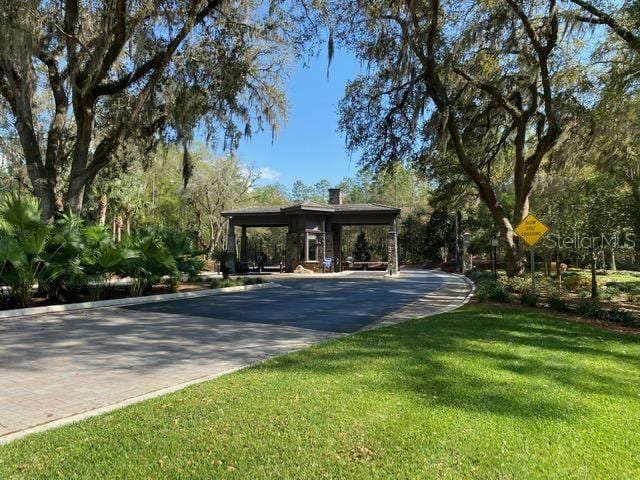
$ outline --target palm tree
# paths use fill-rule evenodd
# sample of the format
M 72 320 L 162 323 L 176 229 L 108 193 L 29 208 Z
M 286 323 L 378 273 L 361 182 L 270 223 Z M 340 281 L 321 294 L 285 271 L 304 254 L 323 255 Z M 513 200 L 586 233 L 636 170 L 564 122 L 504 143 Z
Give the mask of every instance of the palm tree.
M 220 266 L 220 270 L 225 280 L 230 278 L 229 275 L 229 270 L 226 262 L 234 261 L 235 257 L 233 253 L 229 252 L 222 247 L 217 247 L 219 248 L 214 249 L 211 256 L 215 261 L 219 262 Z
M 20 306 L 26 306 L 30 304 L 33 296 L 33 288 L 37 283 L 42 289 L 60 274 L 59 270 L 47 262 L 46 249 L 47 242 L 50 232 L 50 226 L 42 221 L 40 217 L 40 210 L 38 201 L 32 197 L 14 193 L 6 196 L 0 203 L 0 281 L 8 288 L 8 296 Z

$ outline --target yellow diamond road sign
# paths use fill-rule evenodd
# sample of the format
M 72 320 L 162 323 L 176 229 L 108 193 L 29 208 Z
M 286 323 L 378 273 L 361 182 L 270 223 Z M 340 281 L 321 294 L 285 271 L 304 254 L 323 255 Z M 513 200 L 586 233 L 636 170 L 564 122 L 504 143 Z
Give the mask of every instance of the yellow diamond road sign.
M 548 226 L 535 217 L 533 214 L 528 214 L 514 230 L 518 237 L 529 246 L 532 247 L 538 243 L 550 230 Z

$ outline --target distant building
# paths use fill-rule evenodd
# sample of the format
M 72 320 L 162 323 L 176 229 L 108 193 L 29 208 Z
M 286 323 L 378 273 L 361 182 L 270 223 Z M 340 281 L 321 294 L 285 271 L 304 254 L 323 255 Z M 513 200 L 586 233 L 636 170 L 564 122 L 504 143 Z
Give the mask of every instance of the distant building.
M 240 262 L 247 262 L 247 227 L 288 227 L 286 246 L 286 263 L 287 271 L 292 271 L 299 265 L 315 271 L 321 270 L 323 258 L 332 258 L 334 271 L 340 271 L 341 234 L 342 226 L 349 225 L 388 225 L 388 269 L 390 274 L 398 274 L 397 220 L 402 209 L 378 204 L 343 204 L 340 189 L 329 189 L 329 203 L 321 203 L 308 201 L 288 206 L 275 206 L 253 207 L 222 212 L 229 220 L 227 250 L 235 254 L 236 245 L 235 228 L 241 227 Z

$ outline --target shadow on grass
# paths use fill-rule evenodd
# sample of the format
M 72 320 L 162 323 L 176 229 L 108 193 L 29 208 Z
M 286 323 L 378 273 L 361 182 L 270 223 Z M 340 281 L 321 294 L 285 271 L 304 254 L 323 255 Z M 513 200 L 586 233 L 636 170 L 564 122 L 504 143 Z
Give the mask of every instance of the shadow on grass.
M 614 281 L 609 281 L 605 284 L 607 288 L 615 289 L 620 292 L 637 295 L 640 294 L 640 281 L 624 281 L 612 280 Z
M 521 418 L 566 419 L 589 412 L 585 396 L 600 395 L 616 398 L 637 399 L 637 385 L 640 380 L 640 344 L 637 337 L 621 335 L 567 322 L 553 316 L 507 308 L 497 311 L 491 307 L 472 307 L 441 316 L 417 320 L 385 329 L 361 334 L 299 354 L 290 355 L 258 367 L 286 372 L 302 371 L 313 375 L 350 376 L 354 384 L 373 392 L 400 393 L 415 396 L 417 400 L 429 404 Z

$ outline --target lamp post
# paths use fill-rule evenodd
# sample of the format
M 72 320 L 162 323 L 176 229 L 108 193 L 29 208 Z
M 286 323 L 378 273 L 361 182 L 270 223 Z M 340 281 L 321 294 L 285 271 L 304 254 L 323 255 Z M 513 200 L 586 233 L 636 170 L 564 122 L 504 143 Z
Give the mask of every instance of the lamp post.
M 455 257 L 456 271 L 463 274 L 463 267 L 460 256 L 460 239 L 459 230 L 458 211 L 456 211 L 455 216 L 454 236 L 455 240 Z
M 491 241 L 492 251 L 492 265 L 494 276 L 494 278 L 497 282 L 497 255 L 498 239 L 494 236 Z
M 467 230 L 462 234 L 463 242 L 463 273 L 465 273 L 472 268 L 471 263 L 469 258 L 468 249 L 470 242 L 471 235 Z

